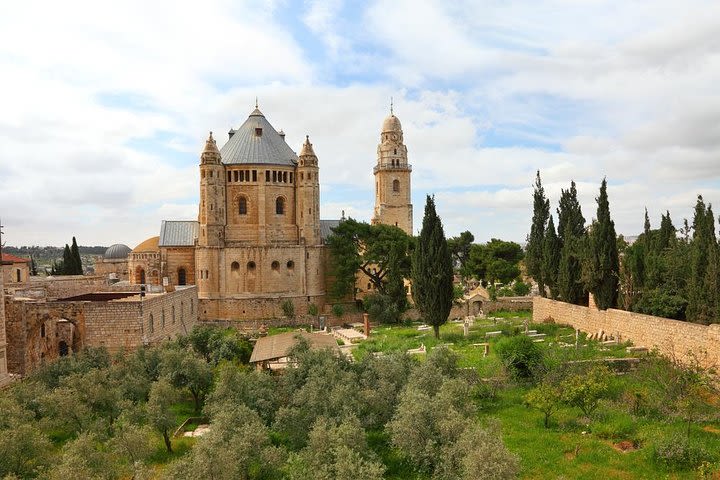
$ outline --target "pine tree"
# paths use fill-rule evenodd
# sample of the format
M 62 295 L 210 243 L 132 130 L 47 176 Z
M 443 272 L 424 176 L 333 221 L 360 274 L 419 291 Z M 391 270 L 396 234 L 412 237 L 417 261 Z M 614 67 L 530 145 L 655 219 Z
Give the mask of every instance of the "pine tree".
M 434 197 L 427 196 L 422 228 L 414 254 L 412 267 L 413 293 L 413 298 L 418 309 L 427 323 L 433 326 L 435 337 L 439 339 L 439 328 L 446 322 L 452 306 L 453 296 L 453 276 L 452 261 L 443 229 L 441 221 L 436 212 Z
M 603 179 L 600 189 L 600 195 L 596 199 L 598 205 L 597 210 L 597 219 L 593 224 L 589 240 L 588 264 L 590 271 L 585 273 L 588 283 L 588 290 L 593 293 L 597 307 L 602 310 L 615 307 L 617 303 L 619 272 L 619 259 L 617 247 L 617 238 L 610 214 L 606 179 Z
M 73 259 L 73 268 L 72 275 L 83 275 L 82 262 L 79 252 L 79 249 L 75 237 L 73 237 L 72 240 L 71 252 Z
M 558 295 L 557 285 L 559 262 L 560 264 L 561 248 L 560 241 L 555 231 L 554 222 L 552 215 L 550 215 L 543 241 L 543 256 L 542 273 L 544 280 L 550 291 L 550 298 L 556 299 Z
M 547 222 L 550 215 L 550 204 L 545 195 L 544 189 L 541 182 L 540 172 L 538 169 L 534 186 L 533 201 L 533 215 L 531 229 L 527 242 L 525 262 L 528 274 L 537 281 L 540 295 L 544 297 L 546 296 L 545 286 L 547 282 L 543 275 L 543 242 Z
M 559 297 L 565 302 L 577 304 L 584 304 L 587 296 L 582 277 L 581 259 L 583 258 L 585 245 L 585 222 L 577 196 L 576 184 L 572 180 L 570 190 L 562 190 L 558 211 L 558 233 L 561 243 L 561 253 L 558 272 L 557 288 Z
M 33 256 L 34 255 L 30 255 L 31 264 L 30 267 L 30 275 L 33 276 L 37 276 L 37 265 Z

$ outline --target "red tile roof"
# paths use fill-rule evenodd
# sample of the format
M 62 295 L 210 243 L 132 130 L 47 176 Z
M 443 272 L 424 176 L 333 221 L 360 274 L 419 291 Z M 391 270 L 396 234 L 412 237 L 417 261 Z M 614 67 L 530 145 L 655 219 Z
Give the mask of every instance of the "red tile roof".
M 2 253 L 2 255 L 0 258 L 0 262 L 22 263 L 29 263 L 30 259 L 18 257 L 7 253 Z

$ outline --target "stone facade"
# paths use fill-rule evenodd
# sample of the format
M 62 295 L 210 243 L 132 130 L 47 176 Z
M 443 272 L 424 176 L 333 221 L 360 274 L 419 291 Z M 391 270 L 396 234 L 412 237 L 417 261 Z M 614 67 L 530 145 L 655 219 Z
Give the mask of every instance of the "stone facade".
M 0 275 L 0 387 L 6 385 L 9 380 L 7 365 L 7 354 L 6 350 L 7 348 L 6 325 L 4 298 L 5 298 L 4 291 L 4 280 L 2 275 Z
M 5 284 L 20 283 L 27 282 L 30 277 L 30 260 L 3 253 L 0 265 L 1 272 Z
M 142 345 L 153 345 L 189 332 L 197 324 L 199 305 L 196 286 L 187 286 L 168 293 L 150 293 L 143 297 L 136 291 L 124 292 L 95 292 L 58 300 L 16 299 L 6 299 L 8 338 L 12 339 L 8 346 L 8 369 L 11 373 L 26 374 L 42 363 L 79 350 L 85 347 L 106 347 L 111 354 L 134 349 Z
M 123 281 L 129 279 L 128 271 L 128 259 L 105 259 L 101 256 L 98 256 L 94 264 L 94 274 L 107 278 L 111 278 Z
M 662 318 L 614 309 L 602 310 L 555 301 L 535 296 L 533 303 L 533 322 L 540 323 L 550 319 L 557 323 L 569 325 L 584 332 L 591 334 L 602 331 L 623 341 L 630 340 L 636 345 L 658 350 L 662 354 L 674 357 L 681 361 L 689 362 L 696 358 L 701 365 L 708 368 L 720 366 L 720 324 L 704 325 Z

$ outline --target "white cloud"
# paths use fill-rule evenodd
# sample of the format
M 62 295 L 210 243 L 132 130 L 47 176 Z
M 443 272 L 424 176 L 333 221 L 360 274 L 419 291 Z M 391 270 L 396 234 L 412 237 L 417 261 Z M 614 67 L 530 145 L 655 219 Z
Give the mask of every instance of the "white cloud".
M 691 214 L 697 192 L 716 205 L 720 202 L 720 96 L 720 6 L 711 1 L 655 2 L 652 10 L 639 1 L 565 0 L 506 2 L 375 1 L 368 6 L 310 0 L 296 13 L 293 2 L 235 2 L 220 0 L 196 4 L 180 2 L 53 3 L 29 1 L 5 4 L 0 22 L 0 105 L 0 209 L 9 243 L 63 244 L 74 234 L 84 243 L 136 243 L 157 232 L 161 218 L 194 218 L 198 191 L 197 158 L 209 129 L 223 144 L 226 130 L 244 121 L 256 96 L 269 120 L 287 133 L 287 142 L 297 151 L 308 133 L 321 162 L 322 217 L 337 218 L 343 208 L 350 217 L 369 219 L 373 206 L 373 168 L 380 127 L 391 95 L 403 124 L 413 170 L 415 226 L 419 228 L 425 193 L 435 193 L 448 233 L 471 229 L 478 239 L 496 237 L 523 240 L 529 227 L 533 173 L 540 168 L 554 207 L 560 190 L 576 179 L 588 221 L 594 216 L 594 200 L 601 178 L 608 176 L 612 211 L 619 231 L 632 235 L 640 229 L 645 205 L 655 219 L 668 208 L 677 225 Z M 348 5 L 360 11 L 344 17 Z M 315 36 L 309 49 L 305 31 Z

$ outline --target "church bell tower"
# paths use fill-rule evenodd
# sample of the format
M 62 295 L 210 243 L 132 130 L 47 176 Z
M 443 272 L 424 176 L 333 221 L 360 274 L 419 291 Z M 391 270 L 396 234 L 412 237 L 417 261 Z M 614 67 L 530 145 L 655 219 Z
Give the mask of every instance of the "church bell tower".
M 394 114 L 391 103 L 390 115 L 383 121 L 380 143 L 377 148 L 377 163 L 373 170 L 375 179 L 375 206 L 372 224 L 384 224 L 397 226 L 409 235 L 413 235 L 413 218 L 411 198 L 411 174 L 412 168 L 407 159 L 407 148 L 403 142 L 403 133 L 400 121 Z

